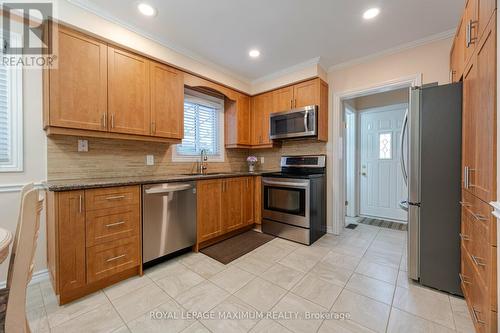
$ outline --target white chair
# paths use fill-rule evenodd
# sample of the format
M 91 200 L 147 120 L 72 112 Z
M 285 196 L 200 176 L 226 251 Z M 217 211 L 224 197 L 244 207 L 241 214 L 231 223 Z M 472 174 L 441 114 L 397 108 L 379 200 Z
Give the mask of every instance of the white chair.
M 17 228 L 13 243 L 11 256 L 8 273 L 6 289 L 0 293 L 0 298 L 4 298 L 3 302 L 6 302 L 6 309 L 4 323 L 0 317 L 0 332 L 13 333 L 30 333 L 30 329 L 28 323 L 26 315 L 26 292 L 27 286 L 32 277 L 34 262 L 34 255 L 38 238 L 40 222 L 40 213 L 43 207 L 43 200 L 39 200 L 39 189 L 33 189 L 33 185 L 31 184 L 22 189 L 21 205 Z

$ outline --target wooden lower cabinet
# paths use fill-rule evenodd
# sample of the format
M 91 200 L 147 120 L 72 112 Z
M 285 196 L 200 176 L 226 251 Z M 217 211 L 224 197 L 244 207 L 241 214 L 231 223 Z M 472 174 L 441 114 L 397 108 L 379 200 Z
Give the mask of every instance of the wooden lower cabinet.
M 207 245 L 212 241 L 254 224 L 254 177 L 237 177 L 231 178 L 208 180 L 201 180 L 197 182 L 197 249 L 201 248 Z
M 49 273 L 60 304 L 64 304 L 136 274 L 142 274 L 141 227 L 140 186 L 121 187 L 60 192 L 49 192 L 47 199 L 47 253 Z
M 467 191 L 463 189 L 462 196 L 462 201 L 461 250 L 461 271 L 460 276 L 463 293 L 466 299 L 473 322 L 477 332 L 497 332 L 497 262 L 496 231 L 496 220 L 491 214 L 491 209 L 489 205 Z

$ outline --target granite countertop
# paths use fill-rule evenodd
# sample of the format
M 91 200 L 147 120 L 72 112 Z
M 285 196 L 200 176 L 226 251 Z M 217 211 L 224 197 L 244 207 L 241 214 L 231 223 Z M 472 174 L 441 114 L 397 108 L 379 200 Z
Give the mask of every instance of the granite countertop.
M 79 179 L 57 180 L 44 182 L 44 186 L 50 191 L 57 192 L 62 191 L 79 190 L 97 188 L 120 186 L 150 184 L 188 181 L 192 181 L 206 179 L 211 179 L 226 178 L 248 176 L 258 176 L 264 173 L 273 172 L 273 170 L 269 171 L 257 171 L 252 173 L 248 172 L 238 172 L 216 173 L 204 175 L 188 174 L 156 176 L 143 176 L 121 177 L 106 178 L 86 179 Z

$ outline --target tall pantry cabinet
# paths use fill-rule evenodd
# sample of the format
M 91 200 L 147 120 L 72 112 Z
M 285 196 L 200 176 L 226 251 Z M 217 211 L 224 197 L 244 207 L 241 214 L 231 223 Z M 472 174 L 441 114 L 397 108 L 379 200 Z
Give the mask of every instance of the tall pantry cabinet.
M 492 214 L 491 202 L 496 200 L 496 159 L 496 130 L 496 91 L 497 87 L 496 66 L 497 53 L 496 32 L 496 0 L 467 0 L 465 6 L 463 16 L 460 21 L 450 56 L 450 76 L 453 82 L 463 81 L 463 106 L 462 199 L 460 203 L 462 208 L 461 235 L 461 285 L 475 328 L 477 332 L 497 332 L 498 325 L 497 286 L 497 251 L 496 220 Z

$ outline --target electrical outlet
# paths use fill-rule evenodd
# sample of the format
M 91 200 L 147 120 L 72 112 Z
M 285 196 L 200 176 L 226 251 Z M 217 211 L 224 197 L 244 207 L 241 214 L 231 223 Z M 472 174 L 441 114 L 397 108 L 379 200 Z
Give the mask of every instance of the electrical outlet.
M 263 164 L 265 163 L 265 161 L 264 157 L 260 157 L 260 163 Z
M 78 152 L 88 152 L 88 140 L 78 140 Z
M 151 166 L 153 166 L 155 162 L 154 159 L 154 155 L 147 155 L 146 158 L 146 165 Z

